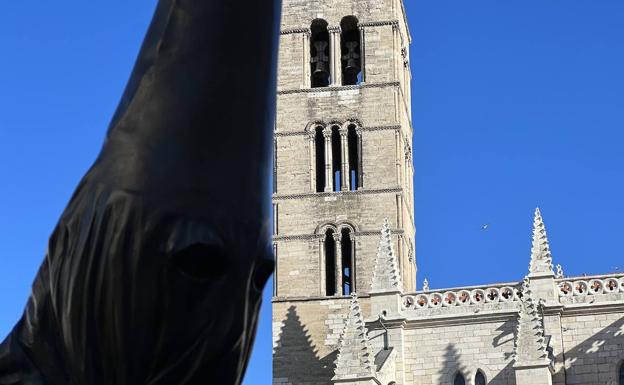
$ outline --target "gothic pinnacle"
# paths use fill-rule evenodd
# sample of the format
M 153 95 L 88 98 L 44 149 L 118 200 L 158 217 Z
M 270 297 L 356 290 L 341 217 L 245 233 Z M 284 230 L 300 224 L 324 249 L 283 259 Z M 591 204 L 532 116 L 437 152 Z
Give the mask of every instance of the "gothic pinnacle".
M 530 287 L 530 280 L 526 277 L 523 283 L 521 306 L 518 316 L 518 323 L 515 335 L 514 348 L 514 357 L 517 365 L 536 364 L 549 364 L 543 320 L 538 308 L 538 304 L 535 303 Z
M 397 257 L 394 252 L 391 233 L 387 217 L 384 221 L 381 232 L 381 237 L 378 249 L 373 276 L 373 280 L 371 290 L 373 292 L 401 291 L 402 285 L 398 266 Z
M 552 256 L 550 250 L 545 227 L 541 213 L 539 208 L 536 208 L 534 217 L 532 241 L 531 258 L 529 269 L 530 276 L 541 275 L 554 275 L 552 261 Z
M 338 355 L 335 362 L 335 368 L 333 381 L 340 380 L 348 380 L 369 379 L 374 377 L 375 373 L 373 367 L 371 349 L 369 345 L 367 330 L 363 318 L 357 294 L 353 293 L 351 297 L 349 312 L 345 321 L 345 326 L 340 339 Z

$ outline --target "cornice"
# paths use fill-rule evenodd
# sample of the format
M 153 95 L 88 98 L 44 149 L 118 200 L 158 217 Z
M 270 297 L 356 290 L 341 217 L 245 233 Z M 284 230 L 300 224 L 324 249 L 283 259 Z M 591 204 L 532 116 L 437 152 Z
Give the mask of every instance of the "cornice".
M 380 126 L 358 127 L 356 128 L 362 131 L 400 131 L 402 127 L 399 125 L 378 125 Z M 279 137 L 300 136 L 308 136 L 311 134 L 307 131 L 304 130 L 302 131 L 278 132 L 274 132 L 274 137 Z M 320 122 L 318 125 L 322 125 Z
M 504 322 L 511 320 L 515 320 L 518 314 L 517 310 L 508 310 L 502 311 L 482 312 L 476 313 L 434 316 L 431 316 L 423 318 L 407 318 L 406 322 L 405 329 L 415 329 L 437 327 L 447 326 L 466 325 L 489 323 Z
M 337 86 L 322 87 L 310 88 L 302 88 L 294 89 L 278 90 L 277 93 L 278 96 L 284 95 L 304 93 L 318 93 L 335 92 L 360 89 L 373 88 L 400 87 L 400 82 L 396 81 L 390 82 L 366 83 L 357 85 Z
M 281 35 L 293 34 L 300 33 L 311 33 L 311 32 L 310 28 L 302 27 L 296 27 L 294 28 L 290 28 L 282 30 L 280 32 Z
M 274 303 L 303 302 L 312 302 L 325 301 L 340 300 L 350 301 L 351 297 L 350 295 L 342 296 L 322 296 L 318 295 L 316 296 L 273 296 L 271 302 Z M 369 298 L 371 295 L 363 294 L 358 294 L 358 298 Z
M 583 315 L 608 314 L 609 313 L 624 312 L 624 301 L 619 301 L 617 302 L 608 302 L 595 304 L 591 304 L 587 303 L 579 304 L 565 305 L 562 312 L 561 317 L 567 317 Z
M 296 234 L 292 235 L 273 235 L 273 241 L 276 242 L 308 240 L 315 240 L 324 238 L 326 236 L 323 234 Z M 379 231 L 361 231 L 359 232 L 354 232 L 353 235 L 356 239 L 359 237 L 367 237 L 372 236 L 379 237 Z M 403 235 L 405 232 L 401 229 L 395 229 L 391 231 L 393 235 Z
M 278 202 L 284 200 L 288 200 L 304 198 L 325 198 L 329 197 L 332 198 L 336 198 L 344 196 L 359 195 L 370 195 L 374 194 L 395 193 L 402 193 L 402 188 L 398 187 L 393 188 L 383 189 L 362 189 L 354 191 L 325 192 L 314 192 L 295 194 L 286 194 L 284 195 L 274 194 L 272 198 L 273 202 Z

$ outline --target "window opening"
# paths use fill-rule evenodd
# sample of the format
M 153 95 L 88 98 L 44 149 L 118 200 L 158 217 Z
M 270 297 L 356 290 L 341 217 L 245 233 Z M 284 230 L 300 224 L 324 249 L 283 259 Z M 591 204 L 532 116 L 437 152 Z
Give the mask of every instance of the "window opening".
M 341 137 L 338 126 L 333 126 L 332 129 L 331 139 L 332 147 L 332 175 L 334 176 L 334 180 L 333 191 L 341 191 L 341 166 L 342 162 L 341 143 Z
M 328 24 L 325 20 L 319 19 L 313 21 L 311 27 L 310 52 L 311 56 L 310 60 L 311 68 L 311 84 L 313 88 L 318 87 L 327 87 L 330 83 L 330 75 L 329 64 L 330 60 L 329 33 L 327 28 Z
M 624 385 L 624 363 L 623 361 L 620 365 L 619 374 L 619 385 Z
M 335 253 L 335 249 L 334 232 L 332 229 L 328 229 L 325 234 L 325 259 L 326 293 L 327 296 L 332 296 L 336 294 L 335 271 L 336 266 Z
M 352 247 L 351 229 L 346 228 L 342 230 L 341 250 L 342 262 L 343 274 L 342 272 L 343 290 L 343 295 L 349 295 L 355 290 L 353 285 L 354 269 L 354 255 Z
M 323 134 L 323 128 L 319 126 L 315 130 L 315 146 L 316 168 L 316 192 L 323 192 L 325 188 L 325 140 Z
M 342 19 L 341 24 L 341 28 L 342 32 L 341 37 L 341 57 L 342 69 L 343 85 L 354 85 L 362 83 L 361 58 L 361 37 L 358 25 L 358 19 L 353 16 L 347 16 Z
M 351 184 L 350 188 L 352 192 L 356 190 L 360 187 L 359 174 L 360 176 L 359 170 L 360 166 L 358 137 L 355 124 L 348 127 L 348 132 L 347 136 L 349 156 L 350 183 Z
M 464 385 L 466 384 L 464 376 L 463 377 L 462 373 L 457 373 L 454 380 L 454 385 Z

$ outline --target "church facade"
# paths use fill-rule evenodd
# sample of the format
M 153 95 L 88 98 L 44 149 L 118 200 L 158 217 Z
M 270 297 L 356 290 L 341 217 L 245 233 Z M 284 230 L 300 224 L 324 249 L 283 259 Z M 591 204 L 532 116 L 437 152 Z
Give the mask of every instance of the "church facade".
M 579 384 L 624 385 L 624 274 L 583 277 L 564 277 L 560 267 L 554 267 L 541 211 L 535 212 L 528 273 L 514 282 L 434 290 L 425 285 L 417 290 L 414 215 L 409 47 L 411 39 L 402 0 L 284 0 L 281 31 L 275 147 L 273 209 L 276 264 L 273 299 L 273 385 L 379 384 L 384 385 L 506 385 Z

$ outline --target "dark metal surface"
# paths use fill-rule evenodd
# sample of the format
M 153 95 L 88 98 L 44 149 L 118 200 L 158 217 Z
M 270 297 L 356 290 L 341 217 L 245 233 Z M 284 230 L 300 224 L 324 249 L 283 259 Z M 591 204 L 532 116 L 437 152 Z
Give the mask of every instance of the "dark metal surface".
M 24 315 L 0 347 L 0 384 L 99 385 L 240 384 L 254 337 L 262 289 L 274 266 L 268 225 L 270 153 L 275 104 L 275 82 L 280 2 L 275 0 L 160 0 L 125 92 L 109 128 L 103 150 L 78 187 L 50 239 L 47 255 L 36 277 Z

